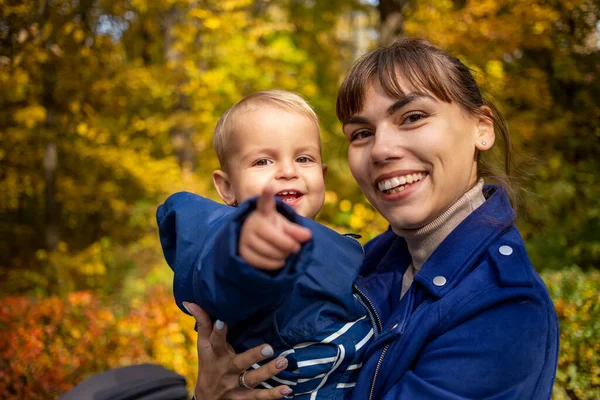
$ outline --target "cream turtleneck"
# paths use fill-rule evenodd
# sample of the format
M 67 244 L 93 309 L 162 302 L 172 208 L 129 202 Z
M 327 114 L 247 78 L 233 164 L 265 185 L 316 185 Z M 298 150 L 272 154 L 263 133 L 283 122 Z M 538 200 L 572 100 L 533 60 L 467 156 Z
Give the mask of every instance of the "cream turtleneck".
M 413 281 L 414 277 L 429 257 L 448 235 L 470 214 L 486 201 L 482 191 L 484 182 L 481 178 L 476 185 L 465 193 L 449 208 L 431 222 L 420 228 L 412 230 L 395 230 L 395 233 L 402 237 L 406 240 L 409 252 L 413 261 L 403 276 L 401 298 L 407 292 Z

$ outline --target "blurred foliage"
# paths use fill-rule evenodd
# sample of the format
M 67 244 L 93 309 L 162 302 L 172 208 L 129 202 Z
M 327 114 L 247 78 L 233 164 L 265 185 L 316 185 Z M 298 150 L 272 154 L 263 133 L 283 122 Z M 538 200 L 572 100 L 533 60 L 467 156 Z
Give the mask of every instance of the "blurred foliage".
M 583 272 L 579 267 L 571 267 L 558 271 L 549 271 L 542 274 L 554 302 L 560 325 L 560 349 L 557 374 L 553 398 L 558 400 L 567 399 L 583 399 L 590 400 L 600 398 L 600 271 L 594 270 Z
M 216 199 L 209 173 L 219 165 L 211 147 L 212 130 L 220 114 L 243 96 L 259 89 L 280 88 L 298 92 L 314 106 L 321 119 L 324 158 L 329 166 L 327 197 L 318 219 L 341 232 L 361 233 L 364 242 L 387 228 L 387 223 L 371 208 L 352 178 L 346 163 L 346 144 L 335 116 L 335 100 L 340 80 L 355 58 L 376 45 L 378 32 L 376 2 L 363 0 L 298 1 L 294 0 L 87 0 L 0 0 L 0 308 L 0 398 L 51 398 L 91 373 L 132 362 L 155 360 L 192 378 L 195 373 L 191 321 L 177 310 L 167 288 L 172 277 L 160 251 L 154 219 L 155 207 L 174 191 L 187 190 Z M 598 398 L 597 311 L 598 268 L 600 256 L 600 187 L 598 180 L 600 145 L 599 0 L 409 0 L 401 2 L 405 34 L 424 37 L 454 53 L 475 71 L 478 80 L 509 120 L 523 195 L 519 224 L 534 265 L 544 272 L 561 319 L 562 350 L 556 398 Z M 55 242 L 50 239 L 54 223 L 59 228 Z
M 159 285 L 147 287 L 143 297 L 133 297 L 129 303 L 118 308 L 105 306 L 91 291 L 74 292 L 63 298 L 52 296 L 35 302 L 23 297 L 5 297 L 0 305 L 0 397 L 4 399 L 52 399 L 56 398 L 90 375 L 115 367 L 147 362 L 152 362 L 164 365 L 185 375 L 190 385 L 194 384 L 197 368 L 195 356 L 196 335 L 192 318 L 180 312 L 172 299 L 170 291 Z
M 365 8 L 357 1 L 330 1 L 325 4 L 304 5 L 295 1 L 222 0 L 216 1 L 75 1 L 19 2 L 0 0 L 0 232 L 0 267 L 15 269 L 49 270 L 53 257 L 40 257 L 39 249 L 71 254 L 95 247 L 103 237 L 119 247 L 155 230 L 153 219 L 155 208 L 168 194 L 184 189 L 214 197 L 209 173 L 219 165 L 211 147 L 212 131 L 220 114 L 244 95 L 260 89 L 277 87 L 301 93 L 314 105 L 322 118 L 323 134 L 330 160 L 332 183 L 351 180 L 344 159 L 343 143 L 333 111 L 338 81 L 353 58 L 351 39 L 340 27 L 352 20 L 352 13 Z M 56 246 L 47 236 L 53 220 L 57 222 L 61 246 Z M 340 185 L 342 194 L 356 194 L 356 185 Z M 50 288 L 57 289 L 60 271 L 45 278 L 54 281 Z M 56 158 L 47 155 L 50 146 L 56 147 Z

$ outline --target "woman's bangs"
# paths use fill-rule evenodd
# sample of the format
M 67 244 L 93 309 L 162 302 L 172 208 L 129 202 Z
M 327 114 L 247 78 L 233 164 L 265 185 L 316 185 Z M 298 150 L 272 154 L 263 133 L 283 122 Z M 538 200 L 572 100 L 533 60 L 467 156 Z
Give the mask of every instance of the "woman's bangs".
M 374 73 L 376 68 L 371 59 L 368 55 L 358 61 L 349 71 L 339 91 L 336 106 L 336 110 L 339 121 L 343 123 L 353 115 L 357 114 L 362 110 L 364 102 L 364 95 Z
M 398 81 L 403 81 L 406 85 L 410 86 L 412 90 L 425 92 L 430 94 L 444 102 L 452 102 L 452 100 L 449 89 L 445 83 L 447 78 L 442 76 L 442 69 L 437 67 L 435 60 L 425 54 L 418 54 L 416 58 L 414 54 L 396 54 L 393 60 L 385 60 L 385 62 L 380 63 L 379 74 L 378 78 L 383 89 L 388 96 L 399 99 L 405 97 L 409 92 L 407 88 L 403 88 Z

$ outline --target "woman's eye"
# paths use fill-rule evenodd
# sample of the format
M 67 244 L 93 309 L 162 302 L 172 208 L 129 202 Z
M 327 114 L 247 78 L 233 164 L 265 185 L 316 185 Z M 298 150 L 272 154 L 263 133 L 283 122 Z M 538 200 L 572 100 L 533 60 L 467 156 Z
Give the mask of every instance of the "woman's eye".
M 370 136 L 372 136 L 372 132 L 371 132 L 367 130 L 359 130 L 357 131 L 352 133 L 350 137 L 350 141 L 358 140 L 366 138 Z
M 267 159 L 258 159 L 260 160 L 256 160 L 253 165 L 256 166 L 266 166 L 272 164 L 272 161 Z
M 296 162 L 301 163 L 308 163 L 312 161 L 313 160 L 309 157 L 305 156 L 301 156 L 296 159 Z
M 407 115 L 403 118 L 403 124 L 412 124 L 417 122 L 422 119 L 426 116 L 424 113 L 418 112 L 414 112 Z

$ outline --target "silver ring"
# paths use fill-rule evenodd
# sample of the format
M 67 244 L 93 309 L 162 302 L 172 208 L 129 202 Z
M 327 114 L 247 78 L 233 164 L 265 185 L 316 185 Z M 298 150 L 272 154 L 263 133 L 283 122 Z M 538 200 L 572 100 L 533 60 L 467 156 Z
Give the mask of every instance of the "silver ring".
M 246 381 L 245 380 L 245 376 L 248 371 L 245 371 L 241 372 L 238 378 L 238 384 L 240 388 L 244 388 L 249 390 L 253 390 L 253 387 L 247 385 Z

